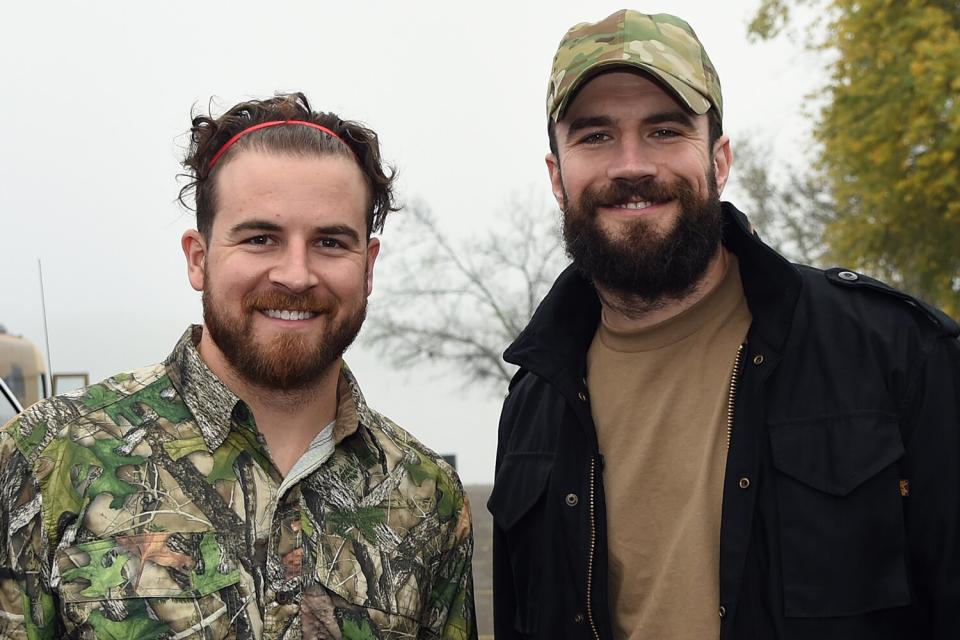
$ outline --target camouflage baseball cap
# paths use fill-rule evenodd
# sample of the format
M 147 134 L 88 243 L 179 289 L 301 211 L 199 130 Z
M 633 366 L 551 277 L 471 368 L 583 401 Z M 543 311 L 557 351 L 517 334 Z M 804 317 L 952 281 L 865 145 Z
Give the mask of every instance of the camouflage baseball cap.
M 697 114 L 705 114 L 713 105 L 722 119 L 722 97 L 718 74 L 692 28 L 685 21 L 668 14 L 647 15 L 631 10 L 621 10 L 597 23 L 581 23 L 570 29 L 561 41 L 554 59 L 547 95 L 547 114 L 554 122 L 559 119 L 578 88 L 600 70 L 616 66 L 627 66 L 642 70 L 658 78 L 680 102 Z

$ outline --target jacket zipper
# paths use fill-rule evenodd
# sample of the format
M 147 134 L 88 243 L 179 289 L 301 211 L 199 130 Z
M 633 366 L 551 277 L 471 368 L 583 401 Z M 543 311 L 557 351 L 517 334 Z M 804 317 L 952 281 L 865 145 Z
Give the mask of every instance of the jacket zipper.
M 745 351 L 745 343 L 741 343 L 738 348 L 729 387 L 728 396 L 727 419 L 727 427 L 726 438 L 727 450 L 729 450 L 731 444 L 733 427 L 735 402 L 739 376 L 742 364 L 744 349 Z
M 593 571 L 597 533 L 596 529 L 595 506 L 596 470 L 596 456 L 591 457 L 590 472 L 590 488 L 589 505 L 590 527 L 590 540 L 588 562 L 587 585 L 587 600 L 586 604 L 588 620 L 595 639 L 600 640 L 600 635 L 597 628 L 593 614 L 592 603 Z
M 590 467 L 590 494 L 589 498 L 590 538 L 587 579 L 587 617 L 595 640 L 600 640 L 600 635 L 594 618 L 592 606 L 593 571 L 597 533 L 596 529 L 595 506 L 596 472 L 596 457 L 592 457 Z M 737 386 L 745 348 L 745 343 L 741 343 L 738 348 L 735 360 L 728 393 L 727 424 L 727 447 L 728 451 L 731 444 Z

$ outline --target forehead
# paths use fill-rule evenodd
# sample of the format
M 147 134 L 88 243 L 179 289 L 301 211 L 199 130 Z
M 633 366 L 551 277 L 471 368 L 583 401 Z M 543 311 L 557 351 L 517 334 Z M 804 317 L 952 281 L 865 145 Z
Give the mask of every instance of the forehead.
M 602 73 L 587 81 L 576 93 L 558 124 L 567 123 L 576 118 L 593 115 L 606 115 L 618 113 L 632 113 L 643 114 L 664 110 L 678 110 L 689 111 L 659 84 L 643 73 L 623 70 Z
M 345 214 L 354 214 L 365 225 L 366 211 L 369 198 L 368 188 L 360 169 L 352 158 L 338 155 L 321 156 L 279 153 L 256 150 L 243 150 L 220 167 L 213 180 L 216 193 L 217 215 L 248 214 L 279 216 L 297 214 L 328 214 L 335 211 Z

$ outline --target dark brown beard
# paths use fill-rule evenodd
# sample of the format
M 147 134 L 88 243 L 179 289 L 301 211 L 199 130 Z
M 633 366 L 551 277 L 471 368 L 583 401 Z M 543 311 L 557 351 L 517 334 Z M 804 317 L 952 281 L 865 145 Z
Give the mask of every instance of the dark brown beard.
M 241 318 L 230 317 L 221 313 L 207 288 L 202 293 L 204 323 L 212 339 L 236 373 L 249 384 L 266 389 L 288 392 L 307 388 L 319 380 L 340 357 L 353 341 L 365 320 L 366 300 L 350 315 L 328 328 L 326 335 L 311 348 L 309 336 L 297 334 L 283 334 L 273 337 L 267 345 L 258 345 L 253 340 L 253 314 L 265 309 L 283 309 L 331 314 L 336 310 L 309 296 L 293 296 L 279 292 L 244 297 Z
M 670 183 L 657 183 L 650 180 L 636 181 L 615 181 L 607 188 L 600 190 L 585 189 L 579 202 L 570 201 L 564 189 L 563 231 L 567 252 L 581 273 L 601 287 L 626 298 L 640 298 L 648 302 L 663 302 L 682 298 L 691 292 L 705 272 L 721 241 L 723 221 L 715 176 L 712 169 L 707 175 L 709 193 L 705 199 L 699 199 L 692 185 L 686 180 L 679 178 Z M 679 203 L 680 212 L 674 226 L 663 235 L 645 220 L 639 218 L 618 238 L 610 238 L 600 226 L 597 211 L 599 207 L 611 206 L 636 199 L 657 203 L 675 200 Z

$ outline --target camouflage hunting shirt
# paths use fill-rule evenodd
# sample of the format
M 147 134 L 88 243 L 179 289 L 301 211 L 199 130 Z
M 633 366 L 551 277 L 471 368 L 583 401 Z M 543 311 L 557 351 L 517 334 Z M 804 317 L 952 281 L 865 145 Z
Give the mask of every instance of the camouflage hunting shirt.
M 456 475 L 444 461 L 390 421 L 369 408 L 347 366 L 342 368 L 332 446 L 317 439 L 285 479 L 277 472 L 247 407 L 207 369 L 195 347 L 199 327 L 186 332 L 166 363 L 113 377 L 86 389 L 37 403 L 0 431 L 0 638 L 213 638 L 462 639 L 476 638 L 471 573 L 472 537 L 469 508 Z

